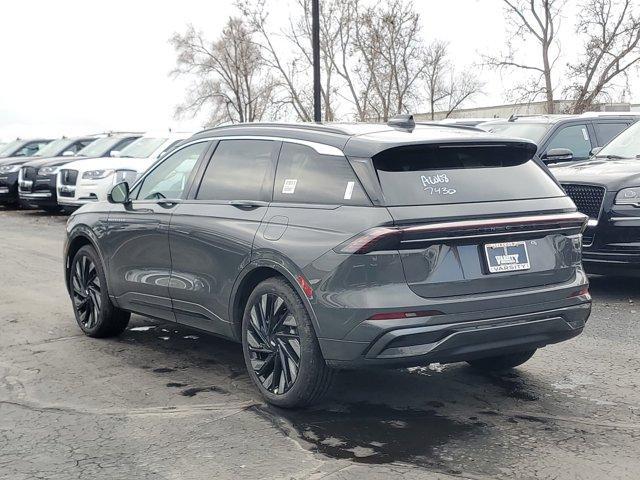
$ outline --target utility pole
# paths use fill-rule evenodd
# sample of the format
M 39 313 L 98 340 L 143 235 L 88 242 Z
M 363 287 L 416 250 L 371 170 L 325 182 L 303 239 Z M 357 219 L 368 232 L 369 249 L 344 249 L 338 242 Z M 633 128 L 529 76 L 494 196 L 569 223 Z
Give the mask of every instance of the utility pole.
M 322 119 L 321 112 L 321 101 L 320 78 L 320 36 L 319 13 L 319 0 L 312 0 L 312 39 L 313 61 L 313 85 L 314 119 L 315 123 L 320 123 Z

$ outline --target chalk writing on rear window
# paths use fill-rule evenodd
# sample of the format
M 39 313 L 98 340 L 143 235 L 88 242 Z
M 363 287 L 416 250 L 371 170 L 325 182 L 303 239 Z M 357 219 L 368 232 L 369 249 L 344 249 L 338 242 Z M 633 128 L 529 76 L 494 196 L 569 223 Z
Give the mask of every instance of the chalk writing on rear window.
M 430 195 L 452 195 L 456 193 L 456 189 L 446 186 L 450 181 L 449 177 L 445 174 L 437 174 L 433 175 L 421 175 L 421 180 L 424 190 Z

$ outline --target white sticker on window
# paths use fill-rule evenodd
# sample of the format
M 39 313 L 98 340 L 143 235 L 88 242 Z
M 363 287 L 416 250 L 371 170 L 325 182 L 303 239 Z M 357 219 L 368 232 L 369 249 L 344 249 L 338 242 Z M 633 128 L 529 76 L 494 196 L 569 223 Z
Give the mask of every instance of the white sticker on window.
M 355 183 L 354 181 L 349 181 L 347 184 L 344 195 L 344 199 L 347 200 L 351 200 Z
M 282 190 L 282 194 L 293 194 L 295 191 L 296 186 L 297 182 L 297 179 L 285 179 L 284 184 Z
M 582 130 L 583 136 L 586 141 L 589 141 L 589 138 L 588 134 L 587 129 L 583 127 Z

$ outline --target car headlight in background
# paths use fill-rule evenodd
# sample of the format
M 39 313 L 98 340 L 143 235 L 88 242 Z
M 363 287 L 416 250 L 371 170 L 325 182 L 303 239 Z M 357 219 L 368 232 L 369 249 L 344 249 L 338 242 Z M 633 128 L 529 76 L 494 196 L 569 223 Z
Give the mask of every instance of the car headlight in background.
M 60 169 L 60 167 L 43 167 L 38 170 L 38 175 L 43 176 L 47 176 L 54 175 L 58 173 Z
M 617 194 L 615 198 L 615 204 L 620 205 L 629 205 L 640 206 L 640 187 L 633 187 L 620 190 Z
M 101 170 L 97 170 L 87 171 L 83 173 L 82 178 L 85 179 L 94 180 L 107 178 L 115 173 L 115 171 L 111 169 L 103 169 Z
M 0 166 L 0 174 L 2 174 L 15 173 L 19 171 L 21 167 L 20 165 L 7 165 L 3 166 Z

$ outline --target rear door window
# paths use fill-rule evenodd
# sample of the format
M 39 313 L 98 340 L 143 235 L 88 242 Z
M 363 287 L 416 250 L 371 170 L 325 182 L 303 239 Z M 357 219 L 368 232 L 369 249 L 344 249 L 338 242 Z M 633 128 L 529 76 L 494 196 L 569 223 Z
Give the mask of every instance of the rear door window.
M 218 145 L 206 170 L 196 197 L 199 200 L 270 200 L 273 172 L 274 149 L 278 146 L 277 142 L 269 140 L 222 140 Z
M 628 123 L 600 123 L 596 122 L 594 126 L 598 140 L 598 145 L 602 146 L 606 144 L 610 141 L 617 136 L 628 127 Z
M 339 156 L 320 155 L 311 147 L 303 145 L 285 142 L 282 146 L 278 164 L 274 189 L 274 202 L 307 203 L 329 205 L 370 205 L 369 201 L 353 170 L 345 157 Z
M 393 148 L 382 152 L 372 159 L 379 178 L 386 205 L 391 206 L 426 205 L 477 202 L 514 200 L 563 196 L 563 192 L 553 179 L 532 159 L 535 148 L 531 145 L 495 145 L 414 145 Z
M 578 124 L 565 127 L 556 132 L 546 148 L 547 153 L 550 149 L 563 148 L 571 150 L 575 159 L 583 159 L 589 157 L 592 146 L 588 128 L 586 124 Z

